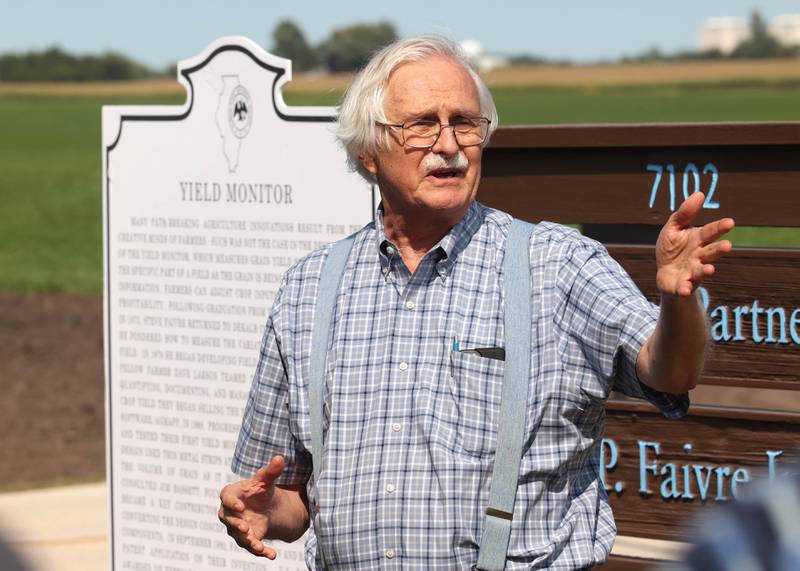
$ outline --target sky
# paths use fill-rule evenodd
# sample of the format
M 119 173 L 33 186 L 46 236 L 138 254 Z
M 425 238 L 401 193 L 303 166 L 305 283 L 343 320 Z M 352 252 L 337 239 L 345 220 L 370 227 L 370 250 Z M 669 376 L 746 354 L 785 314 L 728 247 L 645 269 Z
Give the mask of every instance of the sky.
M 400 2 L 365 0 L 318 1 L 294 0 L 281 3 L 259 0 L 0 0 L 0 52 L 20 52 L 58 46 L 74 54 L 98 54 L 109 50 L 123 53 L 158 70 L 199 53 L 218 36 L 245 35 L 268 49 L 272 43 L 272 32 L 279 21 L 289 18 L 299 25 L 312 45 L 322 41 L 336 28 L 358 22 L 391 21 L 401 37 L 422 33 L 439 33 L 457 41 L 468 39 L 479 41 L 487 52 L 508 55 L 523 53 L 587 63 L 637 54 L 655 46 L 666 53 L 697 47 L 700 29 L 707 18 L 729 16 L 745 18 L 756 8 L 768 21 L 780 14 L 800 13 L 800 0 L 672 0 L 666 3 L 649 0 L 469 1 L 404 0 Z

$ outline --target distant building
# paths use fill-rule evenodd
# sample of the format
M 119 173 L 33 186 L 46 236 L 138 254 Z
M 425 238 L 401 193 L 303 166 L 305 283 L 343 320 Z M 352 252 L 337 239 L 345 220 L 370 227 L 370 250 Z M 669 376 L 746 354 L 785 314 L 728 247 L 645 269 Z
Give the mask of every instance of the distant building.
M 496 56 L 485 53 L 482 44 L 474 40 L 468 39 L 461 42 L 461 47 L 465 55 L 471 64 L 479 71 L 490 71 L 497 68 L 506 67 L 508 64 L 508 59 L 500 56 Z
M 718 50 L 724 54 L 729 54 L 742 42 L 750 38 L 750 32 L 749 25 L 745 19 L 730 17 L 720 17 L 706 20 L 700 32 L 699 45 L 701 51 Z M 800 14 L 790 14 L 776 17 L 768 26 L 768 33 L 784 46 L 800 46 Z
M 721 18 L 713 18 L 706 21 L 701 29 L 699 41 L 701 51 L 719 50 L 722 54 L 729 54 L 742 42 L 749 38 L 750 34 L 749 28 L 747 23 L 743 18 L 723 17 Z
M 784 46 L 800 46 L 800 14 L 790 14 L 776 17 L 768 26 L 769 33 Z

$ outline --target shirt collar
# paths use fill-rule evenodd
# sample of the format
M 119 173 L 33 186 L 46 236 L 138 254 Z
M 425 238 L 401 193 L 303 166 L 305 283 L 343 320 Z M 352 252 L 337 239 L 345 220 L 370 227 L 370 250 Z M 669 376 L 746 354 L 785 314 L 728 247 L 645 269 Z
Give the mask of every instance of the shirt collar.
M 443 280 L 448 276 L 460 252 L 464 250 L 482 224 L 484 216 L 484 207 L 473 201 L 463 217 L 429 252 L 437 252 L 439 257 L 436 263 L 436 271 Z M 390 273 L 395 260 L 401 259 L 396 247 L 386 238 L 383 220 L 383 206 L 381 202 L 378 207 L 376 215 L 376 241 L 382 272 L 385 276 Z

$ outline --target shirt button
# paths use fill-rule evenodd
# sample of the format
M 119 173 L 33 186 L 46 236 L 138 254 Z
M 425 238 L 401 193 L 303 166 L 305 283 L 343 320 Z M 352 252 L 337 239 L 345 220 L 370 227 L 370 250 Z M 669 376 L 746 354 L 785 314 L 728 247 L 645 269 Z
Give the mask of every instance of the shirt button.
M 400 432 L 402 428 L 402 425 L 399 423 L 393 423 L 391 426 L 392 431 L 396 432 Z
M 392 484 L 387 484 L 385 487 L 385 491 L 388 493 L 393 493 L 396 489 L 396 487 Z
M 406 371 L 407 370 L 409 366 L 408 363 L 405 362 L 401 362 L 399 365 L 399 369 L 402 371 Z
M 409 301 L 406 301 L 405 306 L 407 309 L 412 310 L 415 308 L 415 302 L 411 300 L 407 300 Z
M 382 271 L 384 275 L 387 275 L 389 272 L 390 271 L 389 267 L 384 267 Z
M 393 549 L 390 548 L 385 550 L 385 557 L 388 559 L 392 559 L 394 558 L 396 554 L 394 549 Z
M 386 251 L 389 256 L 393 256 L 396 252 L 395 248 L 391 246 L 387 246 Z

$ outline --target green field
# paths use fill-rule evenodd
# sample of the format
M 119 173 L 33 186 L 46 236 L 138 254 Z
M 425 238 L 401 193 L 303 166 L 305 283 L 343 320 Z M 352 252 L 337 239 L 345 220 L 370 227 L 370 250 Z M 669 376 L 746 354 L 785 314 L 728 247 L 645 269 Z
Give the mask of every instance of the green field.
M 101 291 L 102 277 L 100 107 L 104 104 L 179 104 L 182 96 L 130 97 L 0 94 L 0 194 L 4 200 L 0 215 L 0 290 Z M 800 84 L 776 86 L 755 85 L 589 88 L 585 89 L 521 88 L 494 89 L 502 124 L 693 121 L 800 120 Z M 742 229 L 736 229 L 733 238 L 738 245 L 786 246 L 800 247 L 800 231 L 793 229 Z M 293 105 L 335 105 L 340 93 L 287 93 L 286 102 Z
M 103 104 L 132 103 L 130 99 L 100 99 L 88 97 L 0 96 L 0 194 L 4 200 L 0 212 L 0 290 L 100 291 L 102 284 L 102 246 L 100 109 Z M 164 99 L 138 99 L 136 103 L 162 103 Z
M 502 125 L 523 124 L 554 124 L 648 122 L 667 122 L 800 120 L 800 84 L 791 83 L 767 87 L 762 85 L 690 85 L 682 86 L 590 88 L 584 89 L 550 88 L 498 88 L 492 89 Z M 288 93 L 285 98 L 287 103 L 295 105 L 336 105 L 341 93 L 329 92 L 325 93 Z

